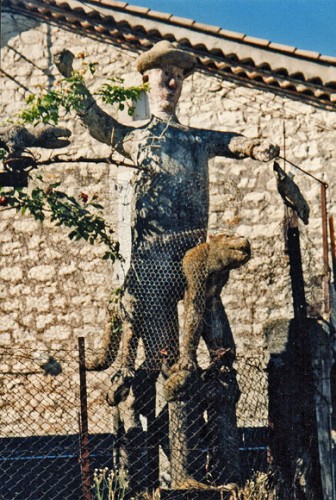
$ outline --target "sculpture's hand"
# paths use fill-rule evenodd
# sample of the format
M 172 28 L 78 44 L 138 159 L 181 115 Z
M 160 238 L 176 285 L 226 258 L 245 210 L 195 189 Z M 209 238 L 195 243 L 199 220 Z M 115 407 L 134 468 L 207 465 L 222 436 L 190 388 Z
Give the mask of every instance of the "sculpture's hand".
M 260 138 L 249 138 L 242 136 L 235 136 L 230 139 L 228 146 L 229 151 L 237 158 L 244 158 L 249 157 L 259 161 L 266 162 L 278 157 L 280 151 L 278 146 Z
M 56 66 L 61 74 L 63 76 L 66 78 L 70 78 L 73 72 L 73 70 L 72 63 L 73 65 L 74 55 L 69 50 L 65 49 L 64 49 L 60 52 L 55 53 L 53 57 L 53 61 Z
M 267 141 L 256 141 L 250 149 L 250 157 L 254 159 L 259 161 L 266 162 L 278 157 L 280 150 L 279 146 L 272 144 Z
M 7 146 L 10 151 L 21 151 L 28 147 L 38 147 L 51 149 L 56 148 L 60 148 L 68 146 L 70 142 L 67 138 L 72 134 L 68 129 L 59 127 L 43 125 L 35 127 L 25 127 L 18 125 L 14 126 L 4 127 L 0 128 L 0 141 Z
M 68 129 L 60 127 L 48 126 L 40 126 L 35 128 L 32 132 L 33 140 L 31 146 L 51 149 L 58 148 L 62 148 L 68 146 L 71 142 L 66 138 L 70 137 L 71 133 Z

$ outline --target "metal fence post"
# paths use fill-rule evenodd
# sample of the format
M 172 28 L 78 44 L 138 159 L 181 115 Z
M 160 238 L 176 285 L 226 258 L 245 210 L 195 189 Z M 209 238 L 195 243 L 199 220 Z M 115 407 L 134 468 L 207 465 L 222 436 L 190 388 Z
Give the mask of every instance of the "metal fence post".
M 86 373 L 85 366 L 85 341 L 84 337 L 78 337 L 79 363 L 80 391 L 80 462 L 82 482 L 83 500 L 92 500 L 90 477 L 90 461 L 89 442 L 88 421 L 87 398 Z
M 332 268 L 334 287 L 336 284 L 336 244 L 335 237 L 334 222 L 332 214 L 329 218 L 329 228 L 330 236 L 331 248 Z
M 328 232 L 327 209 L 327 203 L 326 196 L 327 184 L 321 182 L 321 200 L 322 222 L 322 227 L 323 249 L 323 253 L 324 275 L 324 309 L 325 313 L 330 313 L 330 308 L 329 285 L 329 273 L 328 250 Z

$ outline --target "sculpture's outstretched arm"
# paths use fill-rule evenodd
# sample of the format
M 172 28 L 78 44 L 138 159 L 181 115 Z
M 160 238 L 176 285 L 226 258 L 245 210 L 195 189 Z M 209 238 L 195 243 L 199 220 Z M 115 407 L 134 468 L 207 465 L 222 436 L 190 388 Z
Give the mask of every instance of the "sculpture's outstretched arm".
M 279 147 L 270 143 L 270 142 L 260 138 L 248 138 L 241 135 L 229 132 L 207 131 L 202 131 L 202 135 L 204 136 L 207 143 L 208 152 L 210 157 L 219 156 L 224 156 L 239 159 L 243 159 L 249 157 L 258 161 L 267 162 L 279 156 Z
M 66 147 L 70 144 L 68 137 L 72 134 L 69 130 L 65 128 L 43 125 L 35 127 L 25 127 L 18 125 L 12 125 L 8 126 L 0 127 L 0 146 L 10 152 L 21 151 L 25 148 L 38 147 L 50 149 Z
M 112 146 L 124 155 L 123 145 L 122 147 L 124 136 L 132 129 L 121 124 L 100 108 L 90 92 L 84 84 L 77 84 L 77 88 L 81 94 L 80 108 L 77 112 L 81 120 L 88 130 L 91 136 L 100 142 L 105 143 Z M 73 73 L 72 65 L 74 57 L 70 51 L 66 49 L 54 55 L 53 59 L 55 64 L 60 72 L 65 78 L 69 78 Z

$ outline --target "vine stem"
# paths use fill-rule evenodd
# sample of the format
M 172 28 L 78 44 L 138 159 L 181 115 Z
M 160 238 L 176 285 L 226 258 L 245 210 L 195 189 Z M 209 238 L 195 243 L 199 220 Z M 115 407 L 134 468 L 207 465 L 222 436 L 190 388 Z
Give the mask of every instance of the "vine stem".
M 38 161 L 36 163 L 36 167 L 46 165 L 50 165 L 56 163 L 81 163 L 81 162 L 98 164 L 99 163 L 107 163 L 112 164 L 118 167 L 122 166 L 139 170 L 146 170 L 143 168 L 141 168 L 131 163 L 120 161 L 112 161 L 110 157 L 94 158 L 87 158 L 82 156 L 75 158 L 61 158 L 57 155 L 46 160 Z

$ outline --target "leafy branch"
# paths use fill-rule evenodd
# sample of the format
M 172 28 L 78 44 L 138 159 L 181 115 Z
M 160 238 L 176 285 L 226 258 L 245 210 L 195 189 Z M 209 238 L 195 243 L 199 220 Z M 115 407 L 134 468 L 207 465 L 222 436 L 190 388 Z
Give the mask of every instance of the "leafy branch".
M 82 71 L 73 71 L 70 77 L 58 79 L 51 90 L 45 91 L 41 88 L 39 94 L 30 94 L 26 99 L 26 108 L 21 111 L 18 116 L 21 124 L 31 124 L 36 125 L 40 123 L 57 125 L 59 121 L 61 109 L 67 114 L 72 111 L 81 112 L 82 104 L 84 98 L 83 89 L 85 85 L 84 76 L 87 71 L 94 75 L 97 63 L 88 63 L 82 62 Z M 103 102 L 112 105 L 117 104 L 119 110 L 125 110 L 125 103 L 128 108 L 128 114 L 133 116 L 135 109 L 130 102 L 139 100 L 143 92 L 149 89 L 148 84 L 143 84 L 139 86 L 124 87 L 124 79 L 114 78 L 108 79 L 115 84 L 104 83 L 95 94 L 102 97 Z
M 106 249 L 103 259 L 124 260 L 119 252 L 119 243 L 110 238 L 114 231 L 107 225 L 104 219 L 97 211 L 101 211 L 103 207 L 93 201 L 89 202 L 88 197 L 85 193 L 81 193 L 79 201 L 58 189 L 60 184 L 56 183 L 43 188 L 35 187 L 29 194 L 19 187 L 0 189 L 0 209 L 13 209 L 23 214 L 27 211 L 37 220 L 43 222 L 47 213 L 51 213 L 50 218 L 57 226 L 63 225 L 71 229 L 68 235 L 71 240 L 78 240 L 83 239 L 92 244 L 96 242 L 103 243 Z M 78 71 L 72 71 L 72 63 L 73 55 L 65 50 L 65 60 L 60 62 L 63 67 L 62 73 L 64 77 L 56 81 L 52 89 L 45 91 L 41 86 L 38 94 L 30 94 L 26 99 L 27 106 L 18 115 L 20 125 L 30 124 L 35 126 L 41 123 L 57 125 L 62 112 L 69 113 L 73 111 L 80 113 L 83 109 L 83 102 L 86 98 L 84 75 L 88 72 L 95 74 L 97 63 L 82 62 L 82 69 Z M 107 104 L 117 104 L 119 110 L 123 110 L 127 104 L 129 115 L 134 114 L 134 109 L 130 102 L 138 101 L 143 91 L 148 90 L 148 84 L 138 86 L 124 87 L 122 79 L 111 78 L 109 82 L 102 85 L 96 93 Z M 17 156 L 12 151 L 9 155 L 5 149 L 0 148 L 0 160 L 8 171 L 25 170 L 27 166 L 34 168 L 41 164 L 50 164 L 56 161 L 71 161 L 70 159 L 62 160 L 57 157 L 40 162 L 33 158 L 25 158 L 23 149 Z M 103 159 L 95 158 L 90 161 L 97 163 Z M 79 158 L 75 161 L 89 161 L 90 159 Z M 124 165 L 135 168 L 131 163 Z M 110 158 L 104 160 L 111 161 Z
M 105 260 L 109 259 L 114 262 L 116 259 L 123 260 L 119 252 L 119 243 L 110 238 L 114 232 L 107 224 L 102 216 L 92 211 L 100 211 L 104 208 L 93 200 L 89 202 L 89 196 L 85 193 L 81 193 L 78 200 L 57 189 L 61 183 L 54 183 L 45 188 L 35 187 L 30 195 L 21 188 L 17 188 L 2 190 L 0 187 L 0 206 L 4 209 L 14 209 L 23 215 L 28 211 L 37 220 L 43 222 L 47 211 L 51 213 L 51 220 L 57 226 L 65 226 L 71 229 L 67 236 L 72 240 L 76 241 L 82 239 L 88 242 L 92 245 L 97 242 L 105 244 L 106 250 L 103 256 Z
M 27 107 L 19 113 L 19 119 L 22 124 L 31 124 L 36 125 L 40 123 L 57 125 L 60 117 L 60 111 L 63 107 L 67 115 L 71 110 L 80 111 L 83 98 L 82 87 L 84 83 L 84 77 L 82 73 L 76 71 L 68 78 L 64 78 L 56 82 L 54 88 L 46 92 L 41 89 L 39 94 L 30 94 L 26 99 Z
M 118 103 L 118 110 L 124 110 L 125 106 L 125 101 L 129 100 L 134 101 L 138 101 L 140 98 L 142 93 L 149 90 L 149 85 L 145 83 L 139 86 L 123 87 L 124 80 L 119 78 L 112 78 L 107 79 L 115 84 L 106 83 L 102 85 L 102 86 L 95 94 L 102 97 L 103 102 L 113 105 L 113 104 Z M 128 105 L 128 113 L 130 116 L 134 115 L 135 110 L 134 106 Z M 120 85 L 116 85 L 117 82 Z

